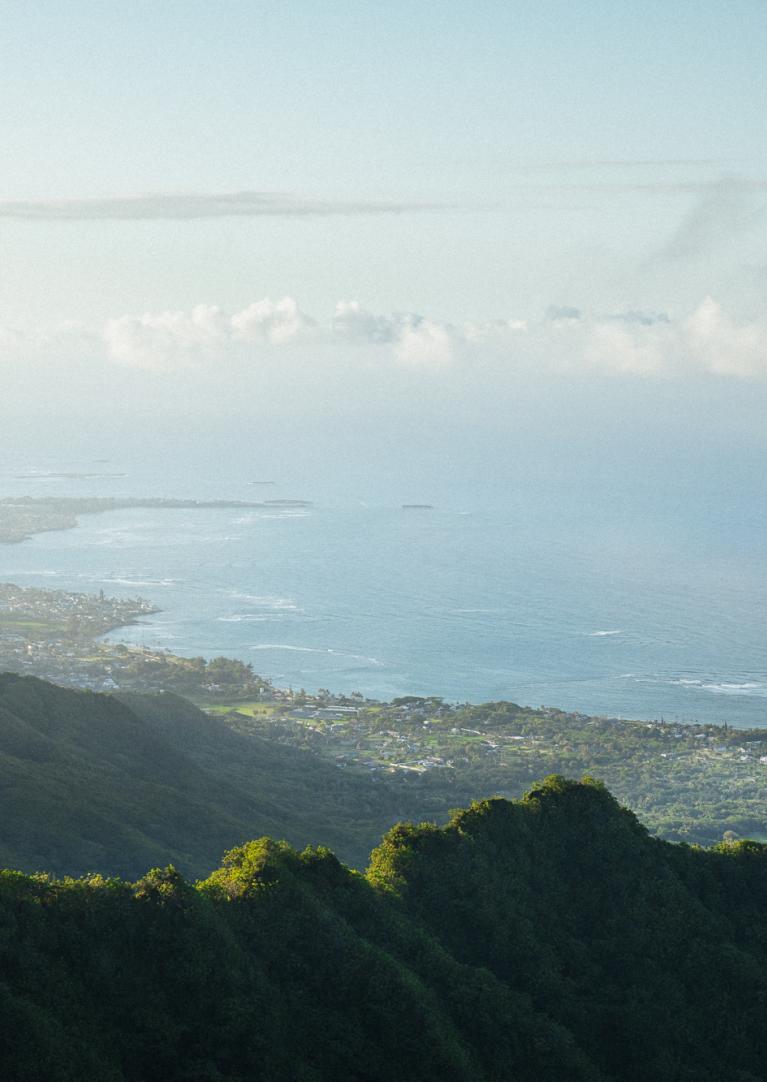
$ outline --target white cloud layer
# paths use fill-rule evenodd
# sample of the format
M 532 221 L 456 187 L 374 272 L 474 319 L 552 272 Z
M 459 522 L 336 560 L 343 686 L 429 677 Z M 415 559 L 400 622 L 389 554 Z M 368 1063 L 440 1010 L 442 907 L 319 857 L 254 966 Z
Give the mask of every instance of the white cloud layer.
M 304 313 L 294 299 L 287 297 L 276 302 L 266 299 L 259 300 L 230 315 L 217 306 L 199 304 L 189 312 L 178 311 L 136 316 L 125 315 L 107 322 L 103 333 L 108 355 L 113 360 L 121 364 L 150 369 L 168 369 L 188 367 L 223 359 L 228 349 L 240 345 L 279 346 L 311 337 L 317 327 L 316 322 Z
M 179 311 L 122 316 L 107 322 L 103 334 L 108 356 L 117 363 L 149 369 L 170 369 L 196 366 L 217 360 L 222 362 L 229 351 L 240 355 L 250 347 L 261 355 L 270 348 L 305 344 L 368 347 L 384 347 L 385 354 L 402 365 L 440 366 L 454 361 L 470 346 L 494 343 L 500 345 L 527 326 L 521 321 L 503 320 L 457 326 L 412 313 L 377 315 L 355 302 L 339 302 L 331 320 L 324 324 L 305 313 L 294 298 L 285 297 L 275 302 L 266 297 L 230 314 L 215 306 L 199 305 L 188 312 Z
M 693 355 L 701 366 L 715 374 L 748 378 L 767 376 L 767 318 L 739 323 L 729 316 L 712 298 L 708 297 L 683 323 L 682 333 Z
M 587 315 L 573 308 L 555 306 L 538 322 L 508 318 L 481 322 L 449 322 L 414 313 L 376 314 L 355 301 L 339 301 L 330 319 L 322 321 L 306 313 L 293 297 L 258 300 L 233 313 L 205 303 L 188 310 L 118 316 L 97 329 L 70 322 L 45 335 L 0 327 L 0 362 L 23 359 L 30 367 L 43 357 L 92 356 L 122 367 L 170 373 L 233 364 L 268 368 L 270 364 L 282 365 L 290 354 L 310 359 L 316 369 L 326 365 L 358 367 L 359 357 L 383 369 L 449 370 L 491 374 L 544 372 L 564 375 L 597 374 L 627 377 L 680 378 L 697 374 L 751 380 L 767 379 L 767 312 L 750 318 L 733 316 L 709 296 L 681 318 L 632 310 L 607 316 Z

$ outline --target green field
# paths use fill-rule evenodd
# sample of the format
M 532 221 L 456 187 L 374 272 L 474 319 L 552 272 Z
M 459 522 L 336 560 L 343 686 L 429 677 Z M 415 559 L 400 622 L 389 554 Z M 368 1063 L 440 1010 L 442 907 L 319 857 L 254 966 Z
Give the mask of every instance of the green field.
M 64 633 L 65 627 L 63 621 L 38 617 L 34 618 L 22 613 L 17 613 L 0 611 L 0 633 L 22 634 L 26 636 L 45 637 L 55 637 Z

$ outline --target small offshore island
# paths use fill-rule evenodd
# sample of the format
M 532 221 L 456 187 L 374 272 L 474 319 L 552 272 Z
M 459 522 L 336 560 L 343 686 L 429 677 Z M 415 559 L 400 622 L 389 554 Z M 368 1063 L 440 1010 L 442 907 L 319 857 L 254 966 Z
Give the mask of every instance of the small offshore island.
M 99 636 L 159 611 L 151 602 L 140 598 L 127 600 L 4 584 L 0 586 L 0 669 L 40 677 L 68 687 L 117 693 L 164 692 L 179 694 L 220 718 L 230 730 L 310 753 L 312 757 L 385 788 L 398 808 L 414 819 L 444 817 L 452 807 L 492 793 L 513 798 L 523 793 L 533 779 L 553 773 L 597 775 L 655 833 L 667 839 L 710 845 L 727 833 L 767 841 L 767 729 L 750 729 L 599 717 L 544 707 L 536 709 L 506 701 L 481 704 L 447 703 L 440 697 L 403 696 L 386 703 L 355 694 L 277 688 L 240 659 L 177 656 L 165 650 L 102 641 Z
M 5 497 L 0 500 L 0 543 L 19 543 L 27 540 L 38 533 L 76 528 L 79 515 L 135 508 L 166 509 L 251 509 L 262 508 L 266 505 L 261 502 L 234 500 L 218 500 L 204 501 L 191 499 L 96 497 Z
M 272 499 L 263 501 L 263 506 L 272 508 L 276 507 L 289 508 L 307 508 L 313 506 L 311 501 L 296 499 Z

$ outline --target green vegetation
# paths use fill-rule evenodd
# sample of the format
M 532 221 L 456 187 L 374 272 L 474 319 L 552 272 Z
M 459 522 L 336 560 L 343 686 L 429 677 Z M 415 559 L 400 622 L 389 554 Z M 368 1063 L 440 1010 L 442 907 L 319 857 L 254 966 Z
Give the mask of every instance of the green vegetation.
M 577 784 L 554 776 L 518 802 L 486 801 L 454 814 L 448 826 L 399 824 L 385 836 L 364 876 L 347 870 L 326 848 L 295 849 L 265 837 L 230 851 L 220 869 L 193 887 L 172 868 L 152 870 L 133 884 L 97 876 L 59 880 L 5 871 L 0 878 L 0 1070 L 11 1082 L 76 1082 L 89 1077 L 116 1082 L 245 1081 L 537 1082 L 544 1077 L 580 1082 L 759 1082 L 767 1077 L 767 922 L 762 903 L 767 891 L 767 848 L 739 842 L 708 851 L 657 841 L 596 782 Z
M 172 695 L 124 694 L 120 697 L 65 689 L 32 677 L 3 674 L 0 683 L 0 866 L 78 875 L 90 871 L 134 877 L 151 864 L 173 862 L 187 875 L 207 873 L 225 849 L 268 831 L 299 846 L 326 840 L 348 861 L 361 866 L 381 833 L 399 818 L 420 815 L 418 801 L 403 799 L 371 783 L 367 777 L 342 770 L 311 754 L 230 730 L 221 720 Z
M 529 712 L 512 704 L 478 707 L 450 707 L 435 701 L 416 700 L 397 706 L 346 700 L 344 706 L 253 700 L 204 712 L 177 695 L 122 692 L 110 695 L 65 689 L 32 677 L 0 675 L 0 863 L 30 871 L 82 874 L 87 871 L 135 876 L 150 864 L 172 862 L 186 874 L 203 875 L 226 848 L 265 832 L 285 838 L 297 846 L 329 842 L 345 862 L 361 868 L 380 834 L 400 819 L 445 821 L 450 810 L 486 793 L 519 796 L 529 785 L 535 771 L 563 763 L 572 773 L 595 769 L 619 789 L 628 789 L 652 828 L 666 807 L 677 806 L 680 827 L 704 843 L 719 841 L 725 832 L 764 837 L 765 797 L 757 790 L 751 799 L 751 822 L 736 813 L 745 803 L 699 805 L 709 788 L 715 796 L 744 766 L 737 742 L 744 734 L 700 731 L 673 727 L 583 719 L 550 711 Z M 665 748 L 672 747 L 678 771 L 693 770 L 700 759 L 698 789 L 654 782 L 667 762 Z M 767 732 L 755 730 L 750 770 L 767 770 L 758 760 Z M 470 720 L 477 729 L 467 734 L 455 723 Z M 580 751 L 562 756 L 563 745 Z
M 234 706 L 222 719 L 235 730 L 308 750 L 347 769 L 361 770 L 418 802 L 422 814 L 443 818 L 448 809 L 490 793 L 512 798 L 521 795 L 533 779 L 553 772 L 577 776 L 587 772 L 597 774 L 654 832 L 667 839 L 709 845 L 719 841 L 727 830 L 744 837 L 764 837 L 767 830 L 767 729 L 739 730 L 724 726 L 704 726 L 590 717 L 549 708 L 533 709 L 507 702 L 452 706 L 437 698 L 404 697 L 387 704 L 319 696 L 275 703 L 267 714 L 265 706 Z
M 721 832 L 726 808 L 712 805 L 696 819 L 695 793 L 745 768 L 758 771 L 767 733 L 595 719 L 503 703 L 472 707 L 407 696 L 390 704 L 261 688 L 255 697 L 241 690 L 205 712 L 176 695 L 72 691 L 26 675 L 0 674 L 0 865 L 23 869 L 0 873 L 0 1076 L 12 1082 L 76 1082 L 88 1076 L 118 1082 L 389 1080 L 532 1081 L 545 1077 L 600 1082 L 756 1082 L 767 1079 L 767 1031 L 761 1021 L 767 997 L 767 847 L 734 835 L 710 850 L 659 841 L 596 782 L 572 783 L 554 775 L 519 801 L 489 799 L 434 822 L 478 792 L 530 786 L 529 772 L 558 758 L 570 767 L 589 761 L 641 796 L 666 764 L 678 774 L 647 806 L 651 813 L 679 802 L 684 822 Z M 357 868 L 386 829 L 364 875 L 346 868 L 321 842 Z M 221 868 L 208 875 L 222 850 L 233 846 Z M 218 687 L 235 671 L 221 662 Z M 194 887 L 184 876 L 207 876 Z
M 118 692 L 173 692 L 215 714 L 248 747 L 251 739 L 305 754 L 342 787 L 354 776 L 360 803 L 344 804 L 344 814 L 360 820 L 354 851 L 334 834 L 324 834 L 347 860 L 361 861 L 377 836 L 399 816 L 445 819 L 449 809 L 490 794 L 513 798 L 522 794 L 534 778 L 555 772 L 577 777 L 586 772 L 600 776 L 652 831 L 665 839 L 711 845 L 730 830 L 742 837 L 763 838 L 767 833 L 767 729 L 738 730 L 725 726 L 701 726 L 590 717 L 549 708 L 532 709 L 508 702 L 475 705 L 446 703 L 439 697 L 404 696 L 387 703 L 366 700 L 361 694 L 335 695 L 325 689 L 313 694 L 276 688 L 239 659 L 183 657 L 165 651 L 102 641 L 96 635 L 156 612 L 148 600 L 70 593 L 0 584 L 0 669 L 19 671 L 71 686 Z

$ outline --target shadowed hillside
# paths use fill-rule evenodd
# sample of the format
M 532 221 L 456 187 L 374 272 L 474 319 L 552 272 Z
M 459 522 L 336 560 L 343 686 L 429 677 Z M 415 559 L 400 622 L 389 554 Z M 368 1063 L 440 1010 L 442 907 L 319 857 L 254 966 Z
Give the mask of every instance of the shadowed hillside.
M 363 866 L 372 843 L 403 812 L 363 778 L 347 774 L 307 753 L 232 732 L 219 720 L 172 695 L 116 697 L 62 688 L 34 678 L 5 674 L 0 675 L 0 864 L 30 871 L 43 870 L 76 875 L 91 871 L 135 877 L 151 865 L 172 862 L 186 874 L 202 875 L 215 865 L 223 849 L 267 832 L 299 846 L 324 840 L 330 842 L 347 861 Z

